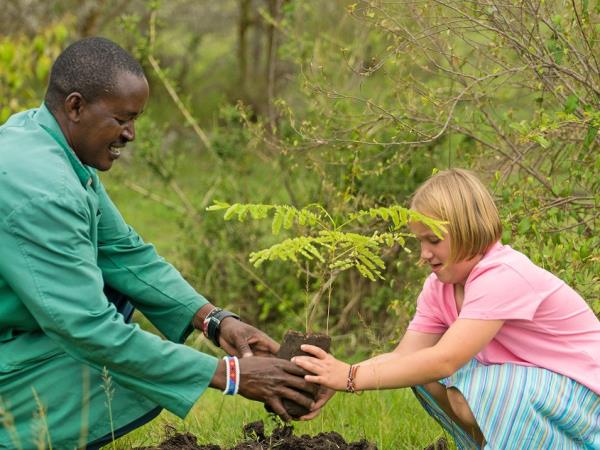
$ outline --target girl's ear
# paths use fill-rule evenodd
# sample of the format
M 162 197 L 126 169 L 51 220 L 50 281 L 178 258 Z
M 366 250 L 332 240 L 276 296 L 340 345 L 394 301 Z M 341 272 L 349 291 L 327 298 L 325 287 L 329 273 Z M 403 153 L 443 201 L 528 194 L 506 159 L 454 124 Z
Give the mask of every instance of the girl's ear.
M 67 118 L 73 122 L 78 123 L 81 119 L 81 115 L 85 106 L 85 100 L 81 94 L 77 92 L 73 92 L 67 96 L 64 102 L 65 114 Z

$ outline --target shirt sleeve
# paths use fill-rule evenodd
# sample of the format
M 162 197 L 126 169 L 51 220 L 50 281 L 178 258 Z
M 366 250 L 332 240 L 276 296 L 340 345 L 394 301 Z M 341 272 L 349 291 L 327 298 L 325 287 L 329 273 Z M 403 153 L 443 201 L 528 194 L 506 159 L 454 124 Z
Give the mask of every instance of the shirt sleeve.
M 436 297 L 440 295 L 433 288 L 432 278 L 428 277 L 418 298 L 416 312 L 408 327 L 408 330 L 427 333 L 443 334 L 449 327 L 444 323 L 440 309 L 442 299 L 438 298 L 436 303 Z
M 107 368 L 116 382 L 139 393 L 181 417 L 185 416 L 196 400 L 209 385 L 217 365 L 217 359 L 186 346 L 168 341 L 142 330 L 136 324 L 127 324 L 103 293 L 103 276 L 96 262 L 96 250 L 90 237 L 92 232 L 90 210 L 84 198 L 62 193 L 47 197 L 38 197 L 20 206 L 0 222 L 0 241 L 3 245 L 0 269 L 6 281 L 31 313 L 43 331 L 72 357 L 98 369 Z
M 131 298 L 132 302 L 167 338 L 176 342 L 183 342 L 192 330 L 191 320 L 195 314 L 207 301 L 188 284 L 174 267 L 157 254 L 153 245 L 145 243 L 135 231 L 127 225 L 101 184 L 97 185 L 100 218 L 98 224 L 98 263 L 107 284 Z
M 531 285 L 525 277 L 511 266 L 504 263 L 497 263 L 484 268 L 477 268 L 465 287 L 465 297 L 459 318 L 491 320 L 532 320 L 543 298 Z

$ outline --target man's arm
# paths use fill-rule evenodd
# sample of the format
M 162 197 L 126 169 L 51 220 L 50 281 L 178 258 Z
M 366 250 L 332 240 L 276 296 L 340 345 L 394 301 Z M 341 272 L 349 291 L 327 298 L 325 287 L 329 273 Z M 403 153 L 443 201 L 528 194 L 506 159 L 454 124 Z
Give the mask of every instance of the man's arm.
M 152 245 L 145 243 L 137 233 L 125 223 L 121 215 L 107 194 L 99 180 L 97 189 L 100 217 L 98 223 L 98 264 L 105 282 L 113 288 L 129 297 L 134 305 L 170 340 L 182 343 L 193 329 L 192 320 L 194 315 L 209 302 L 186 282 L 177 270 L 160 256 Z
M 96 264 L 96 250 L 90 240 L 90 210 L 85 202 L 59 191 L 56 196 L 33 199 L 23 205 L 0 223 L 0 240 L 3 244 L 3 255 L 10 256 L 0 258 L 0 269 L 7 282 L 32 314 L 42 330 L 72 357 L 100 370 L 106 366 L 116 382 L 141 394 L 180 416 L 184 416 L 211 381 L 217 365 L 215 358 L 184 346 L 174 344 L 142 330 L 136 325 L 126 324 L 104 295 L 102 274 Z
M 125 323 L 122 317 L 104 296 L 102 274 L 95 263 L 96 251 L 90 240 L 90 213 L 87 203 L 63 195 L 32 200 L 0 222 L 0 242 L 4 243 L 3 254 L 10 257 L 0 258 L 0 270 L 8 283 L 35 318 L 42 330 L 70 356 L 98 369 L 107 368 L 115 382 L 137 392 L 181 417 L 185 416 L 193 404 L 208 386 L 223 388 L 224 370 L 216 370 L 222 363 L 215 358 L 183 345 L 173 343 L 140 329 L 137 325 Z M 312 385 L 303 379 L 301 369 L 288 361 L 257 357 L 244 359 L 241 365 L 240 393 L 249 398 L 266 402 L 286 419 L 280 398 L 285 397 L 309 406 L 313 401 L 297 391 L 311 391 Z
M 157 254 L 153 246 L 143 242 L 136 232 L 128 226 L 100 183 L 98 184 L 99 207 L 101 214 L 98 228 L 99 258 L 99 265 L 108 284 L 112 287 L 129 296 L 142 313 L 168 338 L 181 343 L 193 329 L 202 330 L 204 319 L 215 307 L 189 285 L 174 267 Z M 240 357 L 256 355 L 274 355 L 280 346 L 264 333 L 254 327 L 234 318 L 225 318 L 219 326 L 219 344 L 226 352 Z

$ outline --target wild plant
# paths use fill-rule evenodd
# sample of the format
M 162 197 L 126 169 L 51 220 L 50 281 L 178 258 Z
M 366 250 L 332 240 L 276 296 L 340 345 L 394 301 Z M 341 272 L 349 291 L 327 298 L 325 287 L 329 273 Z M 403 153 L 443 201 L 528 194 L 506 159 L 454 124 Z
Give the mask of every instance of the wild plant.
M 341 272 L 354 268 L 364 277 L 372 281 L 384 280 L 383 274 L 386 264 L 382 257 L 383 249 L 398 246 L 410 252 L 405 246 L 406 239 L 411 234 L 401 230 L 411 221 L 421 222 L 430 227 L 436 235 L 441 236 L 445 231 L 443 223 L 398 205 L 360 210 L 347 214 L 335 216 L 318 204 L 312 204 L 300 209 L 287 205 L 227 203 L 216 201 L 206 210 L 211 211 L 225 210 L 224 219 L 229 220 L 237 217 L 237 221 L 271 219 L 271 230 L 273 235 L 278 235 L 281 230 L 291 230 L 295 224 L 299 231 L 292 237 L 286 238 L 266 248 L 250 253 L 249 260 L 257 268 L 267 261 L 282 261 L 291 262 L 308 278 L 316 278 L 318 288 L 306 308 L 306 331 L 310 332 L 317 313 L 317 308 L 325 292 L 329 292 L 326 319 L 326 332 L 329 332 L 329 308 L 331 301 L 331 287 Z M 381 231 L 382 226 L 388 227 Z

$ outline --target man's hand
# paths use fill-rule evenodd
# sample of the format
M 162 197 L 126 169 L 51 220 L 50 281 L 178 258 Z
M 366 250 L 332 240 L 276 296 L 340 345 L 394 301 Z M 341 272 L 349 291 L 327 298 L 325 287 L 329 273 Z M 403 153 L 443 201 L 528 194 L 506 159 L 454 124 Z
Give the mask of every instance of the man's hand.
M 305 371 L 289 361 L 277 358 L 267 357 L 250 357 L 239 360 L 240 376 L 238 393 L 247 398 L 265 403 L 269 409 L 279 415 L 285 422 L 292 419 L 283 405 L 282 399 L 286 398 L 313 411 L 316 407 L 311 397 L 319 387 L 304 380 Z M 211 381 L 210 386 L 217 389 L 224 389 L 227 383 L 225 362 L 220 360 L 216 371 Z
M 301 417 L 300 416 L 300 420 L 311 420 L 319 415 L 322 408 L 333 396 L 337 391 L 327 388 L 323 386 L 319 386 L 318 391 L 316 395 L 315 402 L 309 413 Z
M 277 358 L 252 357 L 240 360 L 240 382 L 239 393 L 249 399 L 261 401 L 284 420 L 288 421 L 292 419 L 283 405 L 282 399 L 286 398 L 310 410 L 314 410 L 314 402 L 312 398 L 319 387 L 304 380 L 305 371 L 289 361 Z M 301 392 L 306 392 L 306 395 Z
M 219 342 L 224 351 L 231 355 L 235 355 L 241 358 L 252 356 L 274 356 L 279 349 L 279 344 L 263 332 L 252 326 L 234 318 L 225 318 L 220 325 Z
M 252 326 L 234 318 L 228 317 L 221 321 L 219 328 L 219 345 L 230 355 L 234 355 L 240 358 L 251 356 L 274 356 L 279 349 L 279 344 L 263 332 Z M 196 329 L 202 330 L 204 320 L 216 307 L 210 303 L 207 303 L 196 313 L 193 319 L 193 324 Z

